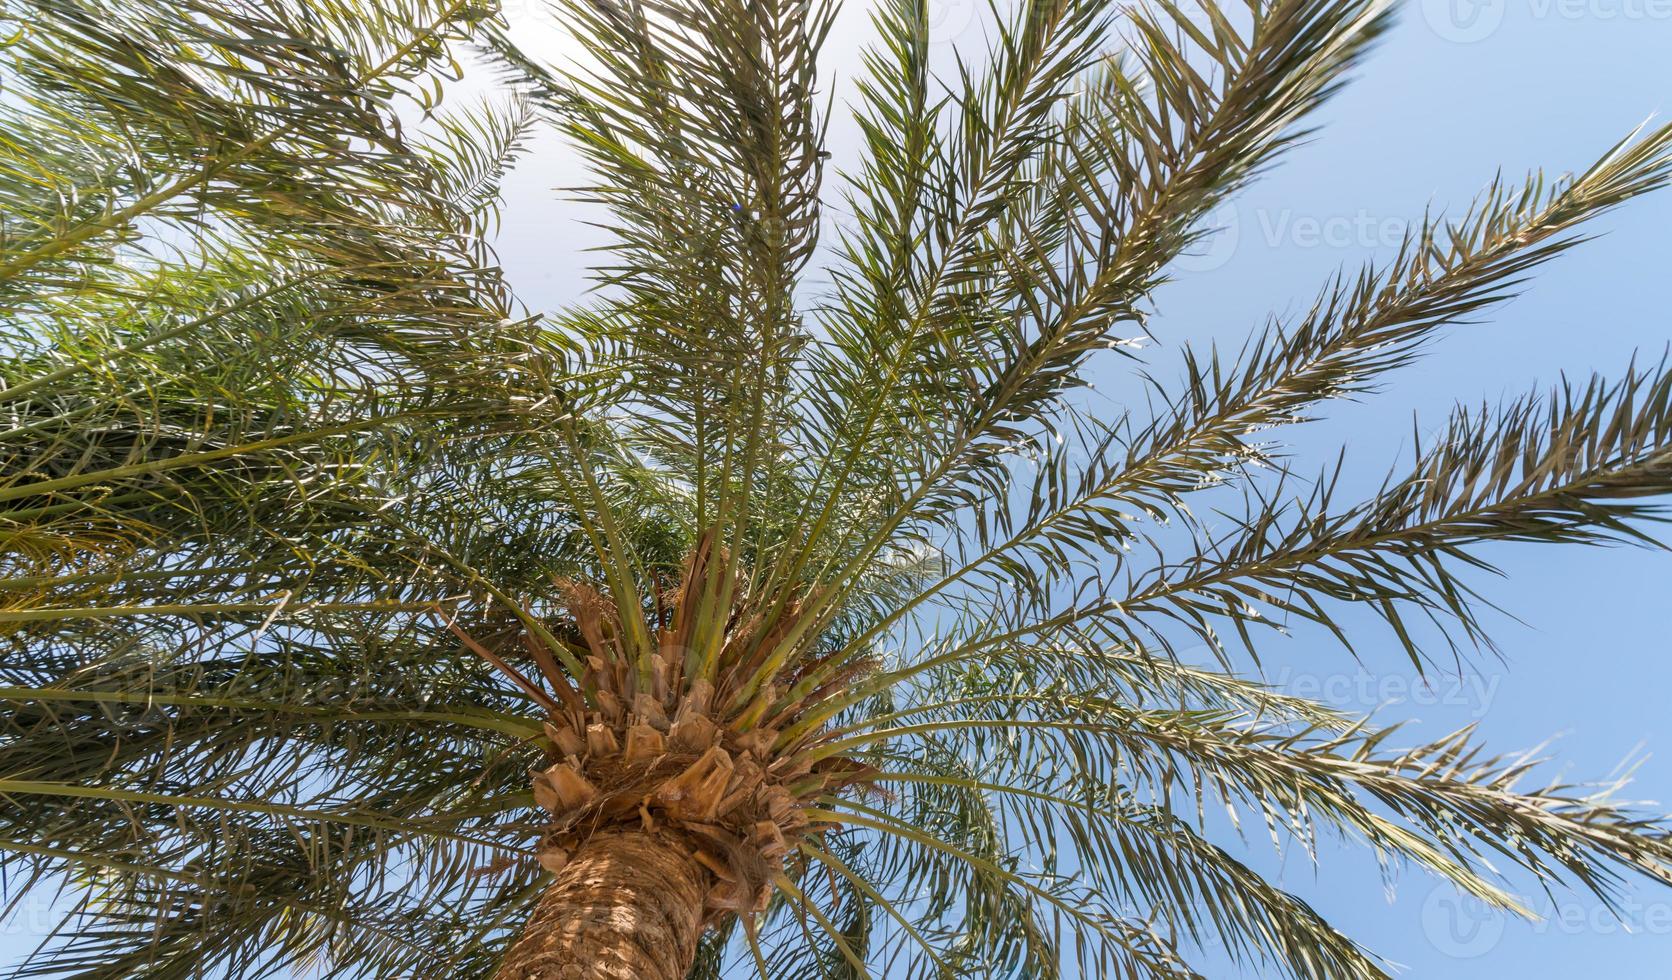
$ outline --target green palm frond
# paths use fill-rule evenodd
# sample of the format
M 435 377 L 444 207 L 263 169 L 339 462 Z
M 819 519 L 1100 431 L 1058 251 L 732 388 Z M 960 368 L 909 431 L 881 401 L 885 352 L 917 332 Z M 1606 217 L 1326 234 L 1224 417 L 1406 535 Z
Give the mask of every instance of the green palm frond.
M 1368 605 L 1419 668 L 1435 663 L 1424 622 L 1460 657 L 1490 643 L 1476 581 L 1501 544 L 1653 543 L 1672 484 L 1672 376 L 1663 363 L 1454 414 L 1418 442 L 1374 494 L 1347 503 L 1345 458 L 1313 478 L 1278 440 L 1342 398 L 1373 395 L 1456 326 L 1480 321 L 1603 214 L 1672 179 L 1672 127 L 1634 133 L 1577 176 L 1496 182 L 1458 217 L 1428 216 L 1391 259 L 1334 277 L 1303 316 L 1273 320 L 1233 353 L 1184 345 L 1181 383 L 1139 366 L 1149 404 L 1094 418 L 1080 392 L 1094 369 L 1134 366 L 1160 288 L 1208 234 L 1207 216 L 1291 149 L 1392 21 L 1372 0 L 1275 0 L 1120 8 L 1089 0 L 1030 0 L 997 7 L 985 48 L 940 58 L 922 0 L 878 3 L 852 109 L 862 154 L 825 188 L 829 3 L 557 0 L 585 66 L 558 71 L 522 50 L 495 9 L 466 0 L 0 0 L 0 682 L 0 863 L 24 889 L 68 886 L 64 923 L 20 977 L 493 977 L 586 822 L 661 821 L 732 848 L 700 852 L 716 883 L 689 976 L 1195 978 L 1205 951 L 1221 951 L 1251 973 L 1323 980 L 1386 977 L 1391 968 L 1219 840 L 1260 824 L 1281 853 L 1343 839 L 1510 912 L 1517 875 L 1615 900 L 1634 877 L 1672 884 L 1672 827 L 1598 787 L 1550 781 L 1537 756 L 1492 756 L 1470 730 L 1400 749 L 1396 730 L 1263 684 L 1247 668 L 1297 622 L 1369 647 L 1341 610 Z M 491 249 L 504 177 L 545 128 L 571 139 L 590 171 L 578 192 L 608 235 L 589 298 L 537 316 L 520 306 Z M 755 812 L 746 828 L 681 816 L 657 766 L 699 766 L 719 750 Z M 449 85 L 484 64 L 510 85 L 507 97 L 459 106 Z M 1228 526 L 1199 519 L 1196 504 L 1230 500 Z M 571 802 L 553 787 L 558 769 L 592 789 Z
M 1290 617 L 1332 626 L 1324 601 L 1365 602 L 1385 618 L 1419 667 L 1423 656 L 1405 625 L 1406 609 L 1416 608 L 1442 624 L 1454 621 L 1470 638 L 1485 640 L 1473 591 L 1457 574 L 1462 568 L 1490 568 L 1476 547 L 1490 541 L 1593 544 L 1654 541 L 1643 528 L 1666 521 L 1665 480 L 1672 462 L 1672 380 L 1664 366 L 1640 372 L 1634 366 L 1619 383 L 1599 379 L 1516 400 L 1498 409 L 1458 410 L 1427 447 L 1419 442 L 1411 473 L 1390 478 L 1371 500 L 1341 508 L 1332 503 L 1338 471 L 1327 471 L 1306 496 L 1291 505 L 1255 497 L 1233 531 L 1135 582 L 1115 613 L 1128 635 L 1149 616 L 1181 621 L 1211 642 L 1215 616 L 1230 620 L 1250 645 L 1249 629 Z
M 461 412 L 460 390 L 477 392 L 479 409 L 500 404 L 520 382 L 505 362 L 542 341 L 510 318 L 510 299 L 487 262 L 478 215 L 491 203 L 494 169 L 457 128 L 430 142 L 404 137 L 396 109 L 451 65 L 443 46 L 479 14 L 459 4 L 382 9 L 370 18 L 351 8 L 267 5 L 173 8 L 52 3 L 7 8 L 18 35 L 6 51 L 16 97 L 4 108 L 21 139 L 7 143 L 0 190 L 10 201 L 0 254 L 5 266 L 7 459 L 3 504 L 19 578 L 41 580 L 39 590 L 13 593 L 30 613 L 66 602 L 111 559 L 137 572 L 149 553 L 171 564 L 192 551 L 200 566 L 288 565 L 341 530 L 315 506 L 329 496 L 365 508 L 388 503 L 366 477 L 368 462 L 401 444 L 380 449 L 363 434 L 426 431 Z

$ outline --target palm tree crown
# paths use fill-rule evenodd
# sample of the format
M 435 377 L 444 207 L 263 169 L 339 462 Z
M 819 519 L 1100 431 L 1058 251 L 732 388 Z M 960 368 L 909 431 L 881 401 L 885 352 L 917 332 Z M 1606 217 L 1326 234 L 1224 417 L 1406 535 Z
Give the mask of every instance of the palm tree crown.
M 0 326 L 9 356 L 1 370 L 0 861 L 25 886 L 73 885 L 65 926 L 16 975 L 93 978 L 594 976 L 546 962 L 580 878 L 572 869 L 612 834 L 672 847 L 692 925 L 655 955 L 667 977 L 1195 977 L 1191 959 L 1218 946 L 1252 971 L 1306 978 L 1383 978 L 1387 965 L 1214 841 L 1209 807 L 1266 823 L 1281 847 L 1340 836 L 1506 910 L 1522 910 L 1492 860 L 1610 898 L 1630 872 L 1672 883 L 1669 828 L 1593 789 L 1539 781 L 1536 759 L 1485 756 L 1470 732 L 1392 750 L 1389 730 L 1261 684 L 1245 673 L 1284 625 L 1312 623 L 1351 645 L 1341 610 L 1370 609 L 1420 669 L 1431 626 L 1451 653 L 1489 644 L 1469 580 L 1492 542 L 1646 542 L 1672 484 L 1672 374 L 1661 364 L 1455 414 L 1368 500 L 1340 500 L 1337 463 L 1314 480 L 1270 440 L 1425 354 L 1443 327 L 1479 319 L 1604 212 L 1672 180 L 1672 127 L 1633 134 L 1576 176 L 1495 182 L 1463 213 L 1424 221 L 1389 260 L 1337 275 L 1301 316 L 1274 319 L 1234 352 L 1181 346 L 1186 376 L 1110 420 L 1080 398 L 1089 362 L 1135 356 L 1153 293 L 1210 229 L 1202 219 L 1295 144 L 1391 18 L 1376 0 L 1209 0 L 1198 6 L 1021 0 L 951 73 L 932 72 L 926 0 L 880 0 L 853 107 L 864 154 L 827 182 L 819 52 L 836 11 L 826 0 L 556 0 L 589 66 L 560 72 L 521 50 L 494 9 L 473 0 L 6 0 L 0 3 Z M 568 309 L 534 315 L 519 305 L 491 250 L 502 177 L 540 126 L 566 133 L 591 168 L 580 198 L 608 217 L 596 292 Z M 495 65 L 512 97 L 461 111 L 442 98 L 466 58 Z M 1215 528 L 1194 516 L 1198 498 L 1232 515 Z M 853 220 L 820 237 L 832 204 Z

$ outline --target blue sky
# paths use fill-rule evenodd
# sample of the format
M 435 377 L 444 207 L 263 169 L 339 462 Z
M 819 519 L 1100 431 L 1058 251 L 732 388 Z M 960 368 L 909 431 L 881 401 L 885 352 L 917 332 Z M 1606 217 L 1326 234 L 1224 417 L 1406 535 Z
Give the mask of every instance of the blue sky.
M 1672 113 L 1672 0 L 1415 0 L 1359 80 L 1322 113 L 1323 132 L 1217 217 L 1226 228 L 1159 297 L 1152 364 L 1166 378 L 1174 340 L 1237 339 L 1271 313 L 1302 309 L 1330 272 L 1385 252 L 1426 207 L 1461 209 L 1501 168 L 1512 178 L 1541 165 L 1554 173 L 1583 166 L 1647 117 Z M 1461 673 L 1417 679 L 1393 642 L 1364 644 L 1362 664 L 1314 634 L 1265 647 L 1268 679 L 1386 720 L 1411 719 L 1413 739 L 1477 723 L 1491 746 L 1504 751 L 1528 749 L 1558 735 L 1548 751 L 1575 780 L 1605 777 L 1628 757 L 1641 763 L 1627 797 L 1672 803 L 1672 724 L 1668 720 L 1668 593 L 1672 556 L 1631 549 L 1596 551 L 1519 548 L 1492 552 L 1508 577 L 1483 586 L 1510 614 L 1495 621 L 1505 663 L 1481 655 Z M 1661 194 L 1606 218 L 1595 227 L 1607 235 L 1545 268 L 1535 285 L 1488 323 L 1455 329 L 1419 365 L 1393 378 L 1385 396 L 1338 407 L 1329 423 L 1307 429 L 1296 442 L 1320 464 L 1343 443 L 1369 482 L 1378 480 L 1408 442 L 1412 415 L 1437 422 L 1453 401 L 1496 401 L 1562 375 L 1621 374 L 1635 350 L 1657 360 L 1672 337 L 1667 311 L 1672 247 L 1672 194 Z M 1575 894 L 1528 895 L 1550 918 L 1533 925 L 1485 916 L 1418 875 L 1403 875 L 1391 900 L 1370 858 L 1349 849 L 1324 852 L 1316 869 L 1296 853 L 1280 862 L 1255 845 L 1249 860 L 1310 900 L 1346 931 L 1424 980 L 1489 976 L 1650 978 L 1664 976 L 1672 955 L 1672 890 L 1641 886 L 1628 891 L 1629 932 L 1594 901 Z M 575 182 L 571 158 L 545 142 L 513 179 L 500 250 L 528 305 L 553 309 L 575 299 L 593 234 L 548 189 Z M 0 972 L 50 924 L 43 905 L 32 900 L 0 932 Z M 977 40 L 976 0 L 939 0 L 938 15 L 951 44 Z M 850 71 L 864 23 L 850 11 L 831 46 L 835 70 Z M 1118 390 L 1129 367 L 1110 361 L 1106 388 Z M 512 11 L 534 30 L 531 2 L 512 0 Z M 841 163 L 845 136 L 838 126 L 835 149 Z

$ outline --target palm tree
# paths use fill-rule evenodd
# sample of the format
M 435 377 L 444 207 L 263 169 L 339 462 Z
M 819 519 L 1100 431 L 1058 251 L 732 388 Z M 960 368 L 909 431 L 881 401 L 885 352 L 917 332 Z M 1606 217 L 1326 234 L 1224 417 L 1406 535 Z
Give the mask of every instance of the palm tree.
M 1331 280 L 1304 316 L 1275 320 L 1234 353 L 1182 347 L 1186 374 L 1112 420 L 1094 416 L 1079 391 L 1093 359 L 1135 355 L 1153 292 L 1206 233 L 1203 217 L 1280 156 L 1390 21 L 1373 0 L 1257 0 L 1192 7 L 1028 0 L 1005 13 L 985 49 L 935 76 L 924 0 L 881 1 L 854 106 L 865 155 L 839 182 L 850 224 L 820 245 L 826 119 L 816 60 L 834 12 L 823 0 L 557 0 L 591 67 L 559 73 L 520 51 L 493 10 L 462 0 L 4 0 L 0 145 L 2 366 L 0 854 L 19 889 L 72 887 L 64 925 L 15 975 L 96 978 L 254 976 L 560 978 L 1133 976 L 1194 977 L 1190 956 L 1217 945 L 1250 969 L 1304 978 L 1386 977 L 1385 964 L 1214 841 L 1210 802 L 1303 847 L 1333 834 L 1515 912 L 1504 870 L 1613 897 L 1630 872 L 1672 883 L 1670 831 L 1599 788 L 1544 783 L 1533 758 L 1485 756 L 1470 731 L 1392 751 L 1389 729 L 1263 685 L 1249 667 L 1285 625 L 1312 624 L 1351 644 L 1342 611 L 1370 610 L 1420 670 L 1489 644 L 1472 582 L 1491 544 L 1646 542 L 1672 484 L 1672 377 L 1663 364 L 1454 415 L 1368 500 L 1338 500 L 1339 462 L 1313 479 L 1269 440 L 1425 354 L 1447 326 L 1477 320 L 1606 210 L 1672 181 L 1672 127 L 1633 135 L 1576 177 L 1495 183 L 1460 216 L 1427 220 L 1392 258 Z M 501 176 L 539 126 L 558 127 L 584 152 L 611 244 L 592 297 L 542 317 L 520 307 L 490 252 Z M 442 103 L 464 57 L 498 66 L 515 97 L 460 112 Z M 1217 530 L 1193 516 L 1201 500 L 1235 517 Z

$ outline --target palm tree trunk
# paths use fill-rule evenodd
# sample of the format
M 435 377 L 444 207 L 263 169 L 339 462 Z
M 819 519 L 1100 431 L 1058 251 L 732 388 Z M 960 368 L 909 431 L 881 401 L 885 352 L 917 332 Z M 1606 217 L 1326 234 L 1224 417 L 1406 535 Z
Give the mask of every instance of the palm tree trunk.
M 581 847 L 541 898 L 522 935 L 509 952 L 494 980 L 683 980 L 692 965 L 703 928 L 704 902 L 712 877 L 676 836 L 633 831 L 599 833 Z

